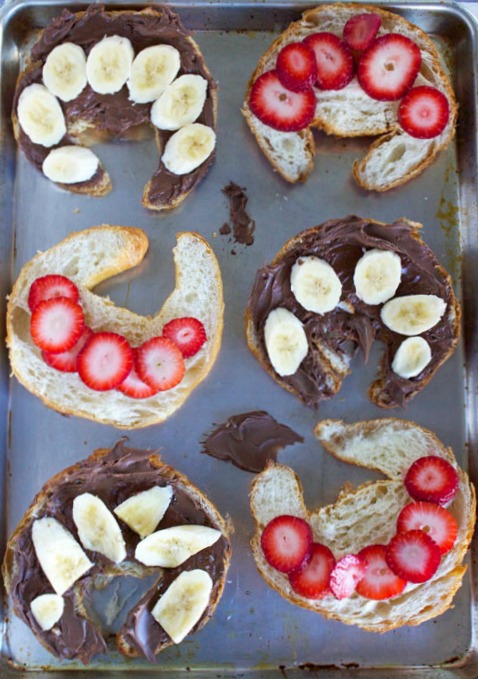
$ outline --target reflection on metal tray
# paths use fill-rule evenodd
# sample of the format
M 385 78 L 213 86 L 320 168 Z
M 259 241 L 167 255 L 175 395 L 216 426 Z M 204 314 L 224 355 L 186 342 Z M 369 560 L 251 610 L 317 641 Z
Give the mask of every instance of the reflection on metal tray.
M 248 76 L 273 37 L 312 3 L 173 3 L 187 28 L 191 28 L 220 87 L 217 159 L 207 178 L 179 209 L 164 215 L 147 213 L 140 205 L 141 190 L 156 164 L 157 152 L 151 141 L 107 143 L 95 148 L 112 175 L 114 190 L 103 199 L 68 194 L 46 182 L 16 150 L 9 121 L 11 101 L 20 61 L 37 28 L 41 28 L 66 5 L 60 2 L 16 1 L 2 10 L 2 113 L 0 282 L 3 300 L 20 268 L 38 250 L 52 246 L 70 232 L 101 223 L 135 225 L 145 229 L 152 243 L 144 266 L 101 285 L 96 291 L 139 313 L 152 313 L 173 287 L 172 249 L 177 231 L 196 229 L 209 240 L 219 259 L 225 286 L 226 315 L 223 345 L 213 372 L 166 424 L 130 433 L 132 446 L 161 448 L 164 460 L 186 474 L 235 522 L 233 561 L 223 598 L 208 626 L 189 640 L 160 654 L 155 669 L 143 660 L 126 660 L 114 650 L 74 676 L 91 676 L 91 670 L 107 677 L 121 669 L 144 677 L 152 671 L 190 670 L 187 676 L 294 676 L 305 669 L 324 677 L 369 676 L 444 677 L 478 675 L 475 592 L 477 585 L 473 559 L 453 610 L 417 628 L 405 628 L 380 636 L 328 620 L 284 602 L 257 574 L 248 545 L 253 528 L 247 503 L 252 474 L 200 454 L 200 439 L 217 423 L 236 413 L 263 408 L 305 437 L 305 443 L 289 447 L 278 456 L 301 475 L 309 505 L 332 502 L 346 480 L 357 483 L 373 477 L 372 473 L 352 468 L 329 457 L 315 441 L 311 430 L 319 417 L 340 417 L 350 421 L 385 415 L 368 400 L 365 392 L 379 363 L 378 349 L 365 367 L 357 357 L 340 393 L 317 413 L 305 407 L 261 371 L 245 344 L 243 316 L 255 270 L 271 258 L 291 235 L 327 219 L 353 213 L 388 222 L 402 215 L 424 224 L 423 237 L 453 276 L 457 293 L 464 299 L 465 342 L 407 409 L 385 413 L 412 420 L 433 430 L 446 445 L 452 446 L 460 463 L 474 473 L 473 454 L 476 449 L 477 261 L 476 26 L 465 10 L 451 4 L 398 4 L 391 7 L 433 35 L 451 70 L 461 110 L 456 142 L 416 180 L 384 195 L 363 193 L 351 180 L 351 164 L 366 148 L 362 140 L 338 141 L 319 136 L 315 171 L 304 185 L 286 185 L 264 160 L 242 118 L 240 108 Z M 49 477 L 98 448 L 112 445 L 120 438 L 117 430 L 50 411 L 13 380 L 9 384 L 7 359 L 3 353 L 0 398 L 4 415 L 0 425 L 7 449 L 2 450 L 5 495 L 2 540 L 14 529 L 36 492 Z M 40 646 L 28 629 L 6 608 L 1 676 L 21 676 L 9 667 L 7 658 L 45 678 L 61 665 Z M 235 245 L 218 232 L 228 217 L 227 199 L 220 190 L 231 180 L 247 189 L 249 211 L 257 223 L 253 246 Z M 87 4 L 73 4 L 68 8 L 82 10 Z M 109 8 L 140 7 L 131 3 Z

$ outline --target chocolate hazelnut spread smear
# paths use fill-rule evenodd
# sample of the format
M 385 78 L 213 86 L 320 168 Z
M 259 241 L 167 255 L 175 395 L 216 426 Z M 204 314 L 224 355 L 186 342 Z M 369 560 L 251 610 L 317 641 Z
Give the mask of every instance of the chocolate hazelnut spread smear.
M 74 498 L 83 493 L 89 492 L 99 497 L 111 511 L 128 497 L 157 485 L 162 486 L 170 485 L 173 490 L 173 499 L 158 527 L 160 529 L 182 524 L 204 525 L 216 528 L 197 501 L 192 498 L 185 489 L 183 477 L 164 465 L 155 466 L 151 460 L 153 452 L 127 448 L 122 440 L 101 458 L 90 457 L 60 474 L 61 478 L 57 483 L 54 479 L 44 487 L 45 493 L 34 515 L 30 516 L 15 540 L 13 553 L 6 557 L 13 561 L 9 570 L 11 574 L 10 595 L 15 613 L 29 626 L 47 649 L 59 658 L 78 659 L 86 664 L 96 654 L 108 650 L 101 630 L 81 615 L 81 601 L 87 597 L 96 577 L 103 574 L 116 575 L 121 571 L 101 553 L 84 550 L 95 565 L 64 594 L 65 607 L 63 615 L 51 631 L 43 631 L 32 614 L 30 604 L 39 595 L 53 592 L 52 587 L 41 568 L 34 549 L 31 535 L 33 521 L 44 516 L 54 517 L 64 525 L 81 545 L 72 515 L 72 505 Z M 133 605 L 120 632 L 132 648 L 154 663 L 158 645 L 172 642 L 150 612 L 161 595 L 182 571 L 199 568 L 206 571 L 213 580 L 212 601 L 221 585 L 229 557 L 230 545 L 224 534 L 214 545 L 201 551 L 176 568 L 167 569 L 155 568 L 158 574 L 158 581 L 152 589 Z M 127 556 L 121 567 L 128 561 L 151 575 L 152 569 L 147 569 L 134 559 L 135 548 L 141 538 L 120 520 L 120 525 L 126 545 Z M 208 607 L 194 629 L 206 621 L 211 612 Z
M 164 5 L 149 6 L 148 12 L 106 12 L 104 5 L 91 5 L 85 12 L 75 13 L 66 10 L 46 27 L 31 52 L 31 67 L 24 72 L 17 84 L 13 106 L 16 111 L 20 94 L 29 85 L 42 82 L 42 69 L 48 55 L 54 47 L 67 40 L 82 47 L 87 55 L 93 46 L 106 36 L 118 35 L 128 38 L 132 43 L 135 54 L 147 47 L 160 44 L 168 44 L 179 50 L 181 58 L 181 66 L 178 76 L 188 73 L 200 74 L 208 81 L 208 90 L 203 110 L 197 121 L 214 129 L 215 123 L 214 101 L 212 94 L 217 87 L 207 68 L 205 62 L 188 33 L 183 27 L 178 16 Z M 150 122 L 151 104 L 137 104 L 129 100 L 129 92 L 126 84 L 117 94 L 103 95 L 96 92 L 87 84 L 79 96 L 69 102 L 59 101 L 65 116 L 68 131 L 77 122 L 113 136 L 122 136 L 130 129 Z M 200 181 L 207 172 L 214 159 L 214 151 L 203 164 L 187 175 L 174 175 L 160 162 L 152 178 L 148 196 L 149 202 L 156 205 L 169 205 Z M 39 169 L 51 149 L 33 143 L 20 127 L 18 143 L 30 161 Z M 172 133 L 155 129 L 159 149 L 163 148 Z M 75 143 L 75 138 L 66 134 L 58 146 Z M 94 184 L 102 178 L 97 175 L 88 182 Z M 88 184 L 84 182 L 76 185 L 84 187 Z
M 217 459 L 230 462 L 243 470 L 253 472 L 260 472 L 265 468 L 270 460 L 276 460 L 278 451 L 287 446 L 304 441 L 304 439 L 287 426 L 279 423 L 267 411 L 253 411 L 232 416 L 208 435 L 203 444 L 203 452 Z
M 323 400 L 334 395 L 337 391 L 328 373 L 324 372 L 318 359 L 317 343 L 348 360 L 360 348 L 366 361 L 373 341 L 377 339 L 385 344 L 381 375 L 379 382 L 385 407 L 402 406 L 416 394 L 456 343 L 459 329 L 456 317 L 450 318 L 455 302 L 454 294 L 449 278 L 441 267 L 432 251 L 416 234 L 417 226 L 405 220 L 398 220 L 391 224 L 382 224 L 353 216 L 341 219 L 331 220 L 304 232 L 295 239 L 294 245 L 270 264 L 258 270 L 249 300 L 249 314 L 265 360 L 269 361 L 264 340 L 264 326 L 269 313 L 277 307 L 284 307 L 293 313 L 303 323 L 309 345 L 309 352 L 294 375 L 278 378 L 282 384 L 291 386 L 305 404 L 315 407 Z M 380 316 L 382 305 L 367 305 L 356 296 L 353 280 L 355 266 L 366 250 L 374 248 L 396 252 L 401 257 L 402 277 L 395 297 L 420 294 L 435 295 L 443 299 L 447 305 L 445 314 L 438 324 L 421 335 L 431 346 L 432 360 L 417 379 L 403 379 L 393 372 L 391 366 L 394 355 L 405 337 L 389 330 L 382 322 Z M 292 267 L 299 257 L 313 255 L 325 260 L 333 267 L 343 286 L 341 300 L 346 302 L 328 313 L 321 315 L 306 311 L 291 292 L 290 275 Z
M 232 236 L 235 243 L 249 246 L 254 243 L 254 239 L 255 221 L 251 218 L 246 209 L 248 200 L 245 189 L 231 181 L 222 190 L 229 200 L 229 218 L 230 222 L 223 225 L 220 230 L 221 235 L 229 235 L 232 231 Z

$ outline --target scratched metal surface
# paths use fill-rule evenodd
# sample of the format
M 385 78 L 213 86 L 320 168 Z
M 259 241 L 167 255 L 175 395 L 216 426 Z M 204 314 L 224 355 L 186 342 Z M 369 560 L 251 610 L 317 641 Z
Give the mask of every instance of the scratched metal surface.
M 178 210 L 163 216 L 146 212 L 140 205 L 141 190 L 157 163 L 155 147 L 150 142 L 101 144 L 95 148 L 113 178 L 114 190 L 103 199 L 78 196 L 61 191 L 42 178 L 15 149 L 9 119 L 15 79 L 26 48 L 36 31 L 64 6 L 63 2 L 16 1 L 3 10 L 1 33 L 2 109 L 0 283 L 3 300 L 22 265 L 41 249 L 48 248 L 73 231 L 103 223 L 134 225 L 146 229 L 151 248 L 143 265 L 100 286 L 96 291 L 139 313 L 154 313 L 173 286 L 172 249 L 177 231 L 196 229 L 209 240 L 218 258 L 224 279 L 226 314 L 222 349 L 212 373 L 173 417 L 163 425 L 129 433 L 132 446 L 162 448 L 164 460 L 189 476 L 235 524 L 232 565 L 223 597 L 212 620 L 200 633 L 160 654 L 156 668 L 141 660 L 126 660 L 115 651 L 96 659 L 83 671 L 74 663 L 59 663 L 40 646 L 28 629 L 5 608 L 0 676 L 22 676 L 24 670 L 37 670 L 41 677 L 67 674 L 117 676 L 123 669 L 138 676 L 160 671 L 164 677 L 188 671 L 188 676 L 293 676 L 304 668 L 323 677 L 368 676 L 438 677 L 477 676 L 474 561 L 451 610 L 436 620 L 379 636 L 328 620 L 288 604 L 266 586 L 256 571 L 248 545 L 253 526 L 247 505 L 251 474 L 199 454 L 201 438 L 214 424 L 245 410 L 264 409 L 305 437 L 305 442 L 280 453 L 279 460 L 292 466 L 302 477 L 309 505 L 333 502 L 344 481 L 361 482 L 374 476 L 334 460 L 316 444 L 311 432 L 319 417 L 340 417 L 350 421 L 385 415 L 365 397 L 379 361 L 378 347 L 366 367 L 358 357 L 338 396 L 315 413 L 276 385 L 258 366 L 246 347 L 242 319 L 255 270 L 271 258 L 291 235 L 327 219 L 353 213 L 388 222 L 404 215 L 425 225 L 423 236 L 453 278 L 457 292 L 464 302 L 465 340 L 426 390 L 405 409 L 386 413 L 415 421 L 431 429 L 454 450 L 459 462 L 474 475 L 475 429 L 477 156 L 476 151 L 476 27 L 471 17 L 457 6 L 420 3 L 392 6 L 433 35 L 452 72 L 461 109 L 457 140 L 419 179 L 386 194 L 366 194 L 351 181 L 351 164 L 368 146 L 363 140 L 339 141 L 319 136 L 315 169 L 305 185 L 288 186 L 273 172 L 259 151 L 239 112 L 250 71 L 271 41 L 308 3 L 175 3 L 186 26 L 192 30 L 220 87 L 217 159 L 207 178 Z M 121 435 L 117 430 L 75 418 L 68 419 L 52 411 L 8 377 L 7 358 L 2 353 L 0 397 L 4 500 L 2 545 L 44 482 L 59 470 L 87 456 L 95 448 L 113 445 Z M 217 232 L 228 217 L 228 204 L 220 189 L 232 180 L 247 189 L 249 211 L 256 221 L 255 244 L 249 247 L 235 245 Z M 10 670 L 9 659 L 20 669 Z M 84 4 L 66 5 L 81 10 Z

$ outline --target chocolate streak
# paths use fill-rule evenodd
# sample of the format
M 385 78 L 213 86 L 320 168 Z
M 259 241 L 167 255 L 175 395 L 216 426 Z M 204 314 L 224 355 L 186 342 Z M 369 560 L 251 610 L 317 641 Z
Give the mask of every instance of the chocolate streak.
M 105 36 L 119 35 L 128 38 L 132 43 L 135 54 L 147 47 L 160 44 L 172 45 L 180 52 L 181 66 L 178 76 L 188 73 L 200 74 L 208 81 L 207 98 L 202 112 L 197 121 L 210 127 L 215 128 L 215 116 L 213 94 L 216 86 L 196 45 L 182 25 L 178 16 L 165 6 L 150 6 L 147 13 L 127 11 L 119 12 L 106 12 L 103 5 L 91 5 L 85 12 L 75 13 L 65 10 L 45 28 L 31 52 L 32 67 L 23 73 L 18 82 L 12 109 L 16 111 L 20 94 L 29 84 L 42 82 L 42 69 L 48 55 L 54 47 L 65 41 L 72 42 L 82 47 L 87 55 L 93 46 Z M 65 116 L 68 131 L 77 121 L 114 136 L 122 136 L 130 129 L 150 122 L 151 104 L 137 104 L 130 101 L 126 85 L 116 94 L 104 95 L 94 92 L 88 84 L 78 97 L 69 102 L 59 101 Z M 214 158 L 214 152 L 199 168 L 186 175 L 175 175 L 168 171 L 161 161 L 151 180 L 151 184 L 147 198 L 154 205 L 170 205 L 200 181 L 207 172 Z M 51 149 L 33 143 L 19 126 L 19 143 L 29 160 L 39 169 Z M 162 149 L 173 133 L 154 129 L 158 137 L 158 144 Z M 57 146 L 75 144 L 75 139 L 67 134 Z M 75 186 L 83 187 L 92 180 L 85 183 L 80 183 Z
M 388 407 L 403 405 L 420 390 L 458 340 L 457 319 L 449 315 L 455 304 L 455 298 L 451 283 L 428 246 L 413 235 L 416 229 L 408 222 L 399 220 L 391 224 L 382 224 L 351 216 L 343 219 L 332 220 L 304 232 L 297 239 L 295 245 L 282 256 L 258 271 L 250 298 L 249 311 L 265 362 L 269 361 L 264 340 L 264 326 L 269 313 L 277 307 L 285 307 L 297 316 L 304 325 L 310 349 L 294 376 L 277 378 L 282 384 L 290 386 L 303 402 L 315 407 L 323 400 L 334 395 L 337 391 L 326 372 L 322 370 L 317 348 L 318 344 L 347 359 L 360 348 L 366 361 L 373 341 L 377 339 L 385 343 L 380 379 L 375 383 L 381 388 L 381 405 Z M 356 296 L 353 280 L 355 266 L 365 251 L 374 248 L 396 252 L 401 257 L 402 279 L 396 293 L 397 297 L 415 294 L 436 295 L 445 300 L 448 308 L 440 322 L 422 335 L 430 345 L 433 359 L 417 378 L 404 379 L 392 372 L 391 363 L 398 347 L 405 338 L 387 328 L 380 319 L 381 305 L 367 305 Z M 305 310 L 297 301 L 290 289 L 290 269 L 300 257 L 313 255 L 328 261 L 339 277 L 343 286 L 342 300 L 351 305 L 349 311 L 339 306 L 327 314 L 319 315 Z
M 271 415 L 264 411 L 254 411 L 232 416 L 224 423 L 220 425 L 207 437 L 203 443 L 204 448 L 203 452 L 217 459 L 231 462 L 236 466 L 246 471 L 259 472 L 265 468 L 270 460 L 276 460 L 278 451 L 286 446 L 305 441 L 304 439 L 287 426 L 279 423 Z
M 221 190 L 229 198 L 230 222 L 231 223 L 234 242 L 248 246 L 252 245 L 254 242 L 255 221 L 249 215 L 246 210 L 248 199 L 244 190 L 232 181 Z M 225 224 L 220 228 L 220 234 L 225 235 L 231 233 L 231 225 Z
M 154 466 L 150 459 L 152 452 L 128 448 L 121 442 L 99 460 L 93 456 L 61 473 L 59 481 L 46 483 L 43 500 L 15 538 L 10 593 L 15 612 L 33 631 L 42 644 L 58 658 L 78 659 L 87 664 L 94 654 L 107 651 L 106 642 L 100 630 L 81 614 L 81 600 L 87 597 L 96 577 L 103 573 L 114 575 L 119 572 L 107 558 L 99 553 L 86 550 L 90 560 L 94 562 L 94 567 L 64 594 L 65 610 L 57 626 L 60 633 L 42 630 L 31 613 L 30 603 L 39 595 L 52 592 L 52 587 L 42 570 L 33 547 L 31 532 L 34 519 L 49 516 L 56 517 L 79 541 L 77 529 L 72 517 L 72 502 L 76 496 L 88 492 L 98 496 L 111 511 L 130 496 L 155 486 L 173 486 L 173 499 L 159 525 L 161 529 L 182 524 L 204 525 L 217 528 L 197 501 L 190 496 L 183 477 L 166 465 Z M 153 662 L 159 646 L 170 642 L 170 638 L 149 613 L 161 595 L 181 572 L 198 568 L 207 571 L 213 580 L 212 601 L 216 598 L 222 583 L 231 548 L 224 534 L 214 545 L 191 557 L 183 565 L 170 569 L 157 568 L 158 582 L 130 611 L 119 634 L 136 650 Z M 133 557 L 140 537 L 120 521 L 127 552 L 126 560 L 144 569 Z M 200 627 L 212 613 L 208 607 L 194 629 Z

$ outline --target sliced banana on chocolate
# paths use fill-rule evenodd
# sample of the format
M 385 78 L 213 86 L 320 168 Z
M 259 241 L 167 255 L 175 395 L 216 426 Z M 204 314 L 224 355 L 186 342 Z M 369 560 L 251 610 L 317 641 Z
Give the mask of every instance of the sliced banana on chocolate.
M 333 310 L 339 303 L 342 291 L 342 284 L 333 267 L 324 260 L 313 256 L 307 256 L 298 258 L 291 270 L 291 289 L 298 302 L 307 310 L 320 314 L 324 314 Z
M 115 563 L 119 563 L 125 559 L 126 555 L 125 542 L 120 528 L 115 518 L 102 500 L 91 493 L 83 493 L 75 498 L 73 502 L 73 517 L 81 542 L 85 548 L 102 554 Z
M 216 140 L 216 136 L 214 130 L 206 125 L 194 123 L 183 127 L 172 135 L 166 144 L 162 160 L 163 163 L 168 170 L 174 174 L 179 175 L 187 174 L 191 172 L 201 165 L 211 154 L 215 148 Z
M 98 169 L 99 163 L 98 157 L 89 149 L 74 145 L 69 146 L 62 146 L 52 150 L 44 160 L 42 166 L 42 170 L 46 177 L 52 181 L 64 184 L 73 184 L 87 181 L 95 175 Z
M 56 46 L 49 54 L 43 67 L 42 74 L 44 84 L 48 89 L 53 94 L 63 101 L 68 102 L 76 98 L 83 90 L 87 84 L 86 63 L 86 56 L 84 50 L 77 44 L 67 42 Z
M 31 611 L 36 621 L 43 631 L 48 631 L 58 622 L 62 615 L 64 610 L 64 601 L 63 597 L 56 594 L 48 593 L 36 597 L 31 603 Z
M 185 571 L 177 577 L 158 601 L 151 612 L 153 617 L 161 626 L 176 644 L 180 643 L 198 622 L 209 604 L 213 583 L 211 578 L 207 572 L 199 569 Z
M 157 486 L 147 490 L 143 491 L 127 499 L 114 509 L 114 513 L 142 538 L 151 534 L 159 524 L 170 504 L 173 494 L 172 486 L 161 487 Z
M 354 273 L 354 283 L 357 296 L 366 303 L 372 305 L 377 305 L 385 302 L 394 296 L 401 280 L 401 260 L 398 254 L 392 251 L 388 251 L 376 249 L 373 249 L 366 252 L 359 260 L 356 265 Z
M 31 84 L 24 89 L 19 98 L 17 110 L 18 119 L 20 126 L 33 143 L 49 148 L 59 143 L 66 133 L 66 125 L 64 115 L 58 100 L 43 84 Z
M 127 83 L 130 94 L 129 98 L 136 103 L 147 103 L 155 101 L 165 89 L 176 77 L 181 65 L 179 50 L 170 45 L 162 44 L 148 47 L 139 52 L 132 63 L 130 76 Z
M 206 99 L 208 83 L 206 79 L 199 75 L 191 74 L 185 74 L 176 79 L 168 86 L 151 107 L 151 120 L 154 125 L 161 130 L 174 131 L 195 122 L 201 113 Z
M 130 76 L 134 55 L 133 47 L 129 39 L 118 35 L 114 35 L 104 38 L 93 46 L 87 58 L 86 70 L 88 83 L 94 91 L 100 94 L 113 94 L 121 90 Z
M 305 331 L 301 322 L 295 315 L 285 308 L 277 308 L 270 312 L 264 327 L 264 337 L 266 349 L 273 368 L 281 376 L 291 375 L 295 373 L 308 352 L 308 343 Z
M 135 559 L 148 566 L 157 566 L 167 568 L 174 568 L 180 565 L 193 555 L 215 544 L 222 534 L 216 529 L 200 525 L 179 525 L 158 531 L 148 536 L 138 543 L 135 553 Z
M 399 376 L 405 379 L 409 379 L 418 376 L 425 368 L 430 363 L 432 356 L 430 345 L 424 338 L 418 336 L 416 337 L 410 337 L 403 341 L 396 352 L 392 362 L 392 370 Z
M 410 336 L 418 335 L 432 328 L 440 321 L 446 310 L 446 301 L 435 295 L 430 295 L 420 294 L 418 295 L 410 295 L 394 298 L 385 303 L 381 311 L 381 318 L 383 323 L 391 330 L 399 334 Z

